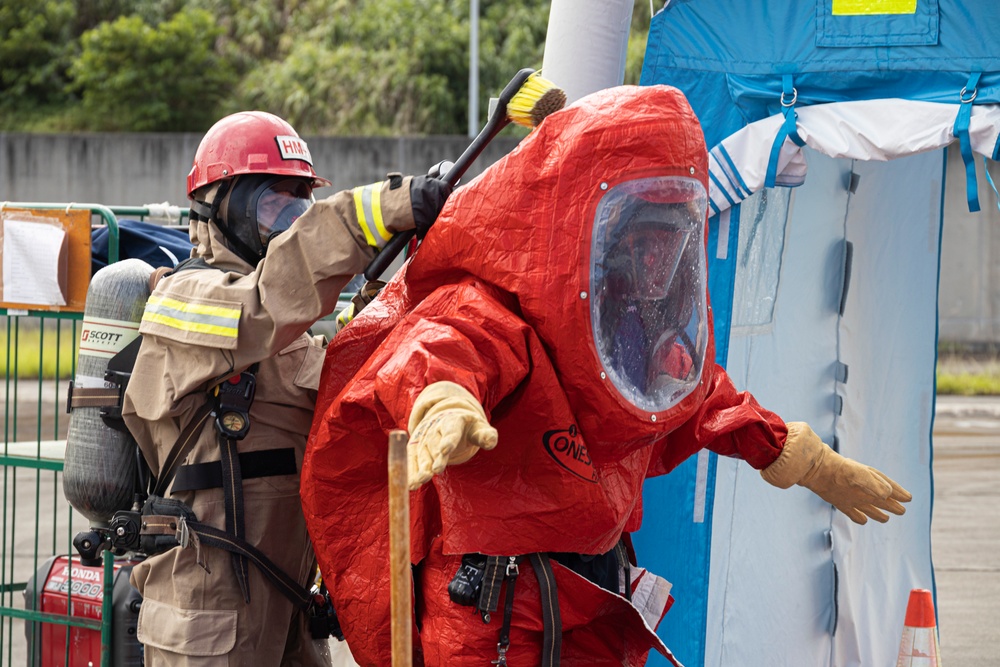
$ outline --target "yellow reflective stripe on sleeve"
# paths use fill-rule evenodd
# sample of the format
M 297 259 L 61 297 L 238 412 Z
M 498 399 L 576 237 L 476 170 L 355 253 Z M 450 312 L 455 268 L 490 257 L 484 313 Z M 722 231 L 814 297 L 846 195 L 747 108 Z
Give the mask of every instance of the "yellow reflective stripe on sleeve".
M 383 244 L 387 242 L 391 239 L 392 235 L 384 226 L 380 200 L 381 188 L 381 182 L 377 187 L 373 189 L 371 204 L 376 230 L 383 240 Z
M 153 295 L 148 299 L 142 321 L 158 324 L 183 331 L 211 334 L 231 338 L 237 337 L 241 310 L 237 308 L 185 302 L 170 298 Z
M 362 230 L 366 238 L 368 245 L 378 247 L 378 244 L 365 217 L 363 198 L 364 187 L 357 187 L 353 189 L 353 195 L 355 206 L 355 210 L 358 223 Z
M 384 227 L 380 199 L 381 188 L 384 182 L 378 182 L 366 186 L 354 188 L 353 193 L 355 208 L 359 223 L 369 245 L 379 248 L 383 247 L 392 236 Z
M 336 318 L 336 330 L 338 332 L 354 319 L 355 315 L 355 306 L 352 302 L 338 314 Z

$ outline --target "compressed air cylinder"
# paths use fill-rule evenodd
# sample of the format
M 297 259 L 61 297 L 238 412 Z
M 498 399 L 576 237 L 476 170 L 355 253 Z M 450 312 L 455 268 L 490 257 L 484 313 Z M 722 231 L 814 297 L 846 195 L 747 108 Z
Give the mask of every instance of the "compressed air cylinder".
M 68 430 L 63 481 L 65 495 L 73 507 L 95 523 L 109 522 L 115 511 L 129 509 L 132 505 L 137 473 L 136 443 L 129 433 L 109 427 L 102 418 L 100 407 L 75 407 L 71 413 Z M 138 336 L 138 328 L 150 292 L 148 282 L 154 268 L 139 259 L 127 259 L 107 266 L 95 273 L 89 285 L 80 335 L 80 347 L 74 388 L 99 388 L 116 386 L 105 381 L 105 373 L 110 359 Z

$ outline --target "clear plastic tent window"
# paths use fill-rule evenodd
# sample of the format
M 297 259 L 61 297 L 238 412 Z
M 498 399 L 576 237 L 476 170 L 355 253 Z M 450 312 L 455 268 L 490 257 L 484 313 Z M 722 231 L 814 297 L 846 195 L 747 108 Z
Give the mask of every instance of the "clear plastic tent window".
M 737 271 L 733 304 L 732 329 L 735 334 L 758 333 L 772 324 L 780 276 L 790 200 L 793 190 L 786 188 L 762 189 L 744 201 L 741 206 L 741 223 L 739 227 L 739 245 Z

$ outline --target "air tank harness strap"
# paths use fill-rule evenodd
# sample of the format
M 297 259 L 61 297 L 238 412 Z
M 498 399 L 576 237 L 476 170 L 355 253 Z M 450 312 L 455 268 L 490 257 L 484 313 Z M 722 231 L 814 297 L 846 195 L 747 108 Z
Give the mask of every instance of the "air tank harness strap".
M 250 368 L 219 383 L 214 389 L 217 438 L 221 457 L 222 483 L 225 513 L 225 527 L 228 537 L 243 542 L 246 538 L 242 484 L 242 469 L 237 443 L 246 437 L 251 425 L 249 415 L 255 393 L 256 380 L 255 375 L 258 369 L 258 363 Z M 249 572 L 249 562 L 246 554 L 238 550 L 231 550 L 232 561 L 236 577 L 246 603 L 250 605 Z
M 297 473 L 297 466 L 294 447 L 240 453 L 239 458 L 242 480 L 285 475 L 293 475 Z M 171 494 L 187 491 L 193 491 L 223 487 L 223 470 L 221 461 L 210 462 L 184 465 L 178 468 L 171 489 Z
M 263 574 L 296 606 L 302 610 L 308 610 L 313 603 L 313 596 L 278 567 L 257 548 L 225 531 L 197 521 L 192 521 L 183 516 L 165 515 L 143 515 L 142 535 L 165 535 L 174 537 L 181 547 L 194 546 L 199 552 L 202 545 L 218 548 L 252 561 Z
M 523 557 L 488 557 L 483 578 L 479 601 L 477 607 L 483 615 L 484 622 L 489 622 L 491 613 L 498 608 L 501 582 L 506 581 L 503 620 L 497 647 L 497 659 L 491 662 L 498 667 L 508 667 L 506 656 L 509 649 L 515 585 L 519 574 L 518 563 L 527 557 L 533 568 L 539 585 L 542 607 L 543 631 L 541 667 L 557 667 L 560 663 L 562 630 L 556 582 L 547 553 L 533 553 Z
M 109 361 L 105 373 L 103 387 L 77 387 L 72 380 L 68 387 L 66 412 L 71 413 L 74 408 L 99 408 L 102 421 L 109 427 L 122 432 L 128 432 L 121 415 L 125 392 L 128 385 L 143 337 L 138 336 L 114 355 Z

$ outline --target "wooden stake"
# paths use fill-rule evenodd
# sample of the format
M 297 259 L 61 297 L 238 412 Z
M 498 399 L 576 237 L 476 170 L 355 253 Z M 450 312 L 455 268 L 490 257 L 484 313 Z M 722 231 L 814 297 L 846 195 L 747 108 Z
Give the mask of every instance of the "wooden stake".
M 407 476 L 407 453 L 408 433 L 403 430 L 393 430 L 389 436 L 388 474 L 390 558 L 392 667 L 412 667 L 412 616 L 410 550 L 409 494 Z

